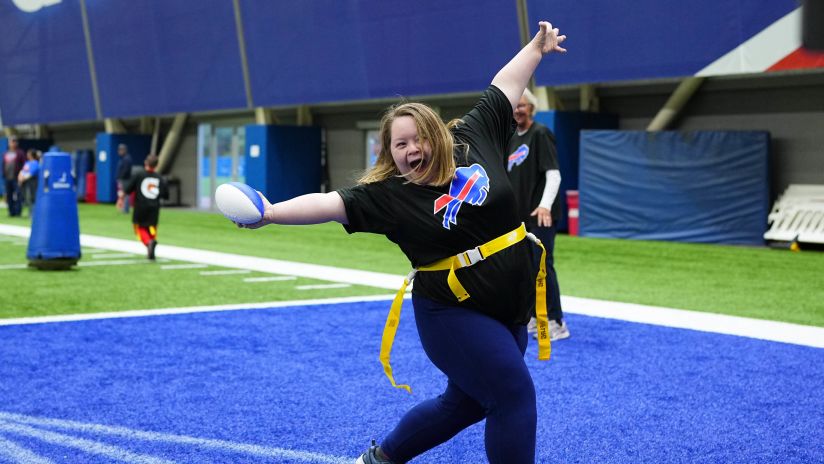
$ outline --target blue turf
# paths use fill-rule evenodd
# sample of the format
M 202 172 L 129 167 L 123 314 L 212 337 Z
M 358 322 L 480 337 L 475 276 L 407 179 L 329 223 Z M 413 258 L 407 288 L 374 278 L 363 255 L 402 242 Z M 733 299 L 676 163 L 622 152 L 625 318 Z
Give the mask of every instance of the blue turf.
M 0 327 L 0 412 L 115 426 L 138 430 L 320 453 L 329 460 L 266 458 L 236 451 L 39 425 L 39 429 L 111 445 L 133 453 L 181 462 L 333 462 L 335 457 L 357 456 L 373 437 L 380 439 L 408 407 L 442 390 L 445 380 L 425 359 L 415 335 L 411 304 L 407 302 L 393 353 L 396 380 L 412 384 L 414 396 L 390 387 L 376 358 L 388 302 L 363 303 Z M 538 363 L 534 341 L 527 355 L 539 393 L 538 462 L 662 463 L 667 462 L 824 462 L 824 350 L 729 336 L 569 315 L 572 338 L 554 344 L 552 362 Z M 0 437 L 56 462 L 119 462 L 116 458 L 90 453 L 82 444 L 72 448 L 6 429 L 0 416 Z M 413 462 L 484 463 L 482 423 Z

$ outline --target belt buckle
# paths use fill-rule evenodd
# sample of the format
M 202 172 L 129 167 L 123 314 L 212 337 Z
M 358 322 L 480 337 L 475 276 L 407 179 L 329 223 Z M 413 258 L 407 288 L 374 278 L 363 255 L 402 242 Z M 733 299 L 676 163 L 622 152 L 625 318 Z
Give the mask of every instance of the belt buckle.
M 479 247 L 474 248 L 466 251 L 458 255 L 459 260 L 461 263 L 462 267 L 465 267 L 473 265 L 485 259 Z

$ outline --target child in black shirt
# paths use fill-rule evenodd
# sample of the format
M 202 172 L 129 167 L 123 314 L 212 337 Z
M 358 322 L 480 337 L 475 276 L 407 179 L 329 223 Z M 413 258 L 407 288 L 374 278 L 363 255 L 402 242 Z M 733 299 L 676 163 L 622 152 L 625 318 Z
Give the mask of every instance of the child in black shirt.
M 155 260 L 155 250 L 157 243 L 157 229 L 159 218 L 160 200 L 168 198 L 168 189 L 165 180 L 155 172 L 158 162 L 158 156 L 151 154 L 146 157 L 144 164 L 144 171 L 132 176 L 124 185 L 123 190 L 118 192 L 119 198 L 118 202 L 123 201 L 124 197 L 136 191 L 135 200 L 132 220 L 137 237 L 147 248 L 147 257 L 151 260 Z

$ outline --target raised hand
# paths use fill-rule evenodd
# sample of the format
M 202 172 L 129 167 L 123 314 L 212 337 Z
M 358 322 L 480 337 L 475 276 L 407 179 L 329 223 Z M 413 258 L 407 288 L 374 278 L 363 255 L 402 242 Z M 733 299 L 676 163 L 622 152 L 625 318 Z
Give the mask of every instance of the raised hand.
M 551 23 L 544 21 L 539 21 L 539 30 L 536 34 L 533 40 L 536 45 L 540 48 L 542 54 L 547 54 L 553 52 L 559 52 L 563 53 L 567 51 L 566 49 L 561 47 L 560 44 L 565 41 L 567 35 L 559 35 L 559 29 L 552 27 Z

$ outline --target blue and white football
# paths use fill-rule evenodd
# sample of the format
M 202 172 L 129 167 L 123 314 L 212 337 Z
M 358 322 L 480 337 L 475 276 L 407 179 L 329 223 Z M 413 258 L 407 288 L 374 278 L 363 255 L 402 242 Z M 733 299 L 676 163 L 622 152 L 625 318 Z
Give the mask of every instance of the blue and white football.
M 258 222 L 262 219 L 264 211 L 263 201 L 257 191 L 251 187 L 243 183 L 237 182 L 232 182 L 219 185 L 215 192 L 215 200 L 218 208 L 224 216 L 234 222 L 242 224 L 253 224 Z

